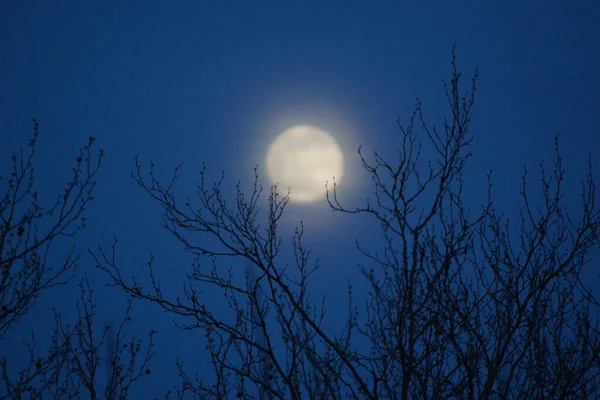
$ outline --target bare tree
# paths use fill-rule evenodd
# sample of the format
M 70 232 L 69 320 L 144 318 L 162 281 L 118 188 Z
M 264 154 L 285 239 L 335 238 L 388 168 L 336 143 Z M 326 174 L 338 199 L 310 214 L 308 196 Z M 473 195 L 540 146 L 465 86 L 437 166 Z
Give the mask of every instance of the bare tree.
M 133 384 L 143 376 L 152 374 L 148 364 L 154 355 L 154 331 L 150 332 L 147 345 L 140 339 L 133 337 L 129 338 L 126 330 L 132 319 L 132 299 L 128 300 L 124 316 L 115 331 L 111 325 L 105 325 L 100 336 L 96 332 L 95 318 L 97 306 L 93 298 L 94 291 L 86 277 L 80 281 L 81 300 L 78 304 L 78 317 L 74 326 L 64 326 L 59 315 L 56 316 L 58 341 L 67 344 L 64 369 L 56 368 L 53 372 L 59 376 L 50 378 L 53 384 L 51 392 L 55 398 L 74 398 L 122 400 L 127 399 Z M 101 381 L 102 371 L 106 371 L 105 382 Z M 102 353 L 107 354 L 103 360 Z
M 372 262 L 362 270 L 372 289 L 366 311 L 366 323 L 358 328 L 361 335 L 373 345 L 366 367 L 370 372 L 374 396 L 381 398 L 454 398 L 477 399 L 506 398 L 582 399 L 598 397 L 600 381 L 599 303 L 579 278 L 591 251 L 600 240 L 600 211 L 595 202 L 595 191 L 591 165 L 582 182 L 580 219 L 576 220 L 563 204 L 565 174 L 557 138 L 555 144 L 556 157 L 552 169 L 541 163 L 542 204 L 533 205 L 525 171 L 520 192 L 523 202 L 516 228 L 492 202 L 492 183 L 488 184 L 488 199 L 477 215 L 473 215 L 464 203 L 463 181 L 471 140 L 469 125 L 475 90 L 475 76 L 470 94 L 459 93 L 459 75 L 453 55 L 453 75 L 445 90 L 452 111 L 440 130 L 426 124 L 419 101 L 408 126 L 400 128 L 403 144 L 396 164 L 391 164 L 376 153 L 374 163 L 361 158 L 374 183 L 375 198 L 364 206 L 351 210 L 339 204 L 335 190 L 329 200 L 333 209 L 348 213 L 368 213 L 381 223 L 385 246 L 382 253 L 359 249 Z M 421 143 L 414 131 L 419 124 L 438 157 L 423 171 L 420 167 Z
M 77 305 L 77 317 L 73 325 L 64 324 L 60 313 L 54 312 L 56 325 L 53 331 L 51 345 L 44 358 L 35 352 L 35 345 L 28 345 L 28 366 L 20 372 L 16 379 L 12 378 L 5 363 L 2 367 L 2 377 L 5 387 L 6 396 L 1 396 L 2 399 L 24 398 L 79 399 L 103 399 L 120 400 L 127 399 L 133 384 L 143 376 L 151 374 L 149 364 L 154 355 L 154 331 L 150 332 L 147 345 L 140 339 L 128 336 L 127 327 L 131 322 L 132 300 L 128 300 L 124 316 L 114 332 L 112 325 L 105 325 L 98 334 L 98 325 L 95 319 L 97 306 L 93 296 L 94 292 L 86 275 L 79 283 L 80 299 Z
M 64 191 L 52 205 L 45 207 L 40 203 L 35 185 L 33 161 L 39 134 L 38 124 L 34 119 L 34 135 L 27 152 L 21 151 L 12 155 L 12 167 L 5 194 L 0 200 L 0 264 L 2 275 L 0 279 L 0 340 L 6 340 L 11 328 L 32 308 L 41 293 L 71 280 L 82 254 L 71 247 L 63 263 L 57 265 L 52 250 L 61 244 L 60 238 L 64 236 L 73 237 L 86 226 L 84 214 L 87 205 L 92 199 L 96 182 L 94 178 L 101 165 L 104 154 L 101 149 L 95 158 L 92 149 L 95 140 L 92 136 L 76 158 L 71 178 Z M 129 337 L 124 329 L 131 319 L 131 299 L 127 304 L 125 316 L 115 333 L 108 324 L 99 336 L 95 331 L 97 327 L 94 321 L 96 306 L 92 298 L 93 291 L 86 276 L 80 283 L 81 296 L 74 325 L 64 325 L 60 313 L 55 311 L 56 326 L 52 332 L 50 348 L 39 350 L 34 332 L 29 341 L 23 340 L 27 352 L 20 358 L 26 361 L 26 367 L 17 372 L 5 356 L 0 354 L 0 399 L 44 398 L 65 399 L 125 399 L 132 385 L 143 375 L 150 374 L 148 364 L 153 355 L 153 331 L 146 346 L 138 339 Z M 105 359 L 107 374 L 105 385 L 99 380 L 102 350 L 106 340 L 111 340 L 114 346 Z
M 541 164 L 542 204 L 532 205 L 526 170 L 521 191 L 523 204 L 516 227 L 493 203 L 491 172 L 488 176 L 487 200 L 476 214 L 467 207 L 463 187 L 472 138 L 469 128 L 475 96 L 477 72 L 467 92 L 460 92 L 461 75 L 457 70 L 453 51 L 451 81 L 444 83 L 450 112 L 440 128 L 427 124 L 419 100 L 407 126 L 400 125 L 401 147 L 393 164 L 376 153 L 370 163 L 358 149 L 363 165 L 372 178 L 374 195 L 362 207 L 343 207 L 334 186 L 326 195 L 332 210 L 349 214 L 367 213 L 381 223 L 382 247 L 374 251 L 356 243 L 367 261 L 361 268 L 371 291 L 362 311 L 353 302 L 351 285 L 346 324 L 340 332 L 327 332 L 323 326 L 326 308 L 325 300 L 312 297 L 309 278 L 320 267 L 303 241 L 304 231 L 300 224 L 292 238 L 294 261 L 289 265 L 282 253 L 283 243 L 278 227 L 290 194 L 280 196 L 278 186 L 271 187 L 264 217 L 259 201 L 262 190 L 256 173 L 252 192 L 246 196 L 238 185 L 236 198 L 229 203 L 222 193 L 223 177 L 213 184 L 207 183 L 205 167 L 201 172 L 196 204 L 189 198 L 180 203 L 173 190 L 179 168 L 166 185 L 157 180 L 152 162 L 147 176 L 137 158 L 132 177 L 163 208 L 162 223 L 196 260 L 183 286 L 183 296 L 171 297 L 164 293 L 152 258 L 149 262 L 149 281 L 125 280 L 115 260 L 116 249 L 92 251 L 98 266 L 110 276 L 114 284 L 134 298 L 147 299 L 180 318 L 179 328 L 198 331 L 204 336 L 215 376 L 190 375 L 181 362 L 177 364 L 183 382 L 176 395 L 196 398 L 355 399 L 516 399 L 529 398 L 583 399 L 600 397 L 600 344 L 598 311 L 600 305 L 579 278 L 592 250 L 600 241 L 600 216 L 590 167 L 582 182 L 580 217 L 576 218 L 564 204 L 564 169 L 556 140 L 556 161 L 551 169 Z M 202 291 L 208 287 L 220 289 L 231 312 L 225 316 Z M 436 155 L 434 160 L 421 160 L 425 145 Z M 252 273 L 233 263 L 236 258 L 252 265 Z M 368 343 L 369 351 L 362 351 L 358 344 Z
M 92 196 L 96 183 L 94 179 L 103 159 L 103 151 L 99 151 L 96 159 L 92 153 L 92 148 L 95 138 L 90 137 L 87 145 L 82 148 L 75 161 L 70 181 L 54 203 L 48 206 L 41 205 L 35 185 L 33 159 L 35 155 L 39 131 L 38 123 L 34 119 L 34 134 L 29 143 L 28 152 L 20 151 L 12 154 L 12 166 L 5 193 L 0 200 L 0 271 L 2 275 L 0 279 L 0 338 L 5 338 L 11 325 L 17 322 L 28 312 L 42 292 L 57 285 L 66 283 L 71 277 L 80 256 L 73 248 L 61 265 L 55 265 L 48 261 L 48 255 L 58 240 L 65 236 L 74 236 L 85 227 L 84 212 Z

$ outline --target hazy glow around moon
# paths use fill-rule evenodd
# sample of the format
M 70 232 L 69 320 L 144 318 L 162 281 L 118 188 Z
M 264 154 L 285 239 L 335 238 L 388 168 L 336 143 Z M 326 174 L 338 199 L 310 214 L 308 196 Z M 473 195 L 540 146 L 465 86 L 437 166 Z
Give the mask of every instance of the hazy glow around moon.
M 307 125 L 298 125 L 290 128 L 281 133 L 271 144 L 269 148 L 266 161 L 268 174 L 271 181 L 279 184 L 279 192 L 286 191 L 291 186 L 291 200 L 298 202 L 310 202 L 325 198 L 325 183 L 335 177 L 336 182 L 340 182 L 343 174 L 343 155 L 338 145 L 332 137 L 321 129 Z

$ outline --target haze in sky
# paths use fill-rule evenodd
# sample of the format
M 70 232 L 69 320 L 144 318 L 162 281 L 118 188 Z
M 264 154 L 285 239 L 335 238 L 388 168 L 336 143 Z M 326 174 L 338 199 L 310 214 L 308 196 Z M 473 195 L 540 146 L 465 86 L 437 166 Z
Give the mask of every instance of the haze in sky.
M 106 154 L 94 198 L 87 211 L 87 229 L 73 241 L 84 252 L 74 283 L 86 272 L 94 284 L 99 326 L 111 324 L 123 314 L 126 296 L 116 288 L 106 287 L 108 276 L 95 268 L 86 248 L 109 247 L 116 236 L 118 262 L 125 276 L 148 277 L 146 264 L 152 252 L 166 292 L 179 293 L 193 260 L 181 244 L 161 227 L 161 209 L 131 177 L 136 154 L 146 172 L 152 160 L 158 177 L 166 181 L 181 164 L 175 190 L 179 198 L 193 197 L 204 164 L 209 181 L 225 175 L 222 193 L 233 201 L 238 180 L 243 190 L 251 190 L 256 165 L 265 206 L 272 174 L 288 177 L 281 162 L 269 175 L 267 154 L 277 135 L 294 126 L 314 126 L 330 135 L 332 145 L 323 157 L 323 168 L 292 179 L 317 176 L 320 181 L 341 172 L 338 190 L 341 202 L 350 207 L 363 203 L 373 188 L 356 151 L 360 145 L 367 158 L 375 151 L 393 159 L 401 145 L 397 121 L 406 127 L 418 96 L 428 121 L 441 127 L 448 111 L 442 79 L 450 79 L 452 47 L 456 44 L 457 63 L 466 85 L 478 67 L 477 91 L 471 127 L 474 138 L 465 184 L 474 208 L 486 197 L 486 171 L 494 170 L 495 205 L 518 217 L 519 195 L 523 165 L 536 172 L 541 159 L 553 159 L 553 139 L 558 133 L 569 177 L 567 192 L 575 195 L 567 201 L 577 204 L 581 178 L 587 167 L 587 154 L 593 154 L 595 175 L 600 176 L 600 5 L 598 1 L 465 2 L 425 1 L 241 1 L 237 2 L 139 1 L 64 2 L 4 0 L 0 5 L 0 176 L 9 171 L 11 151 L 27 145 L 32 133 L 32 117 L 41 124 L 36 171 L 40 195 L 52 200 L 67 180 L 76 154 L 92 135 Z M 292 262 L 291 243 L 294 228 L 303 221 L 306 239 L 322 266 L 313 282 L 314 295 L 327 297 L 327 329 L 339 328 L 347 309 L 347 282 L 353 282 L 356 298 L 367 296 L 358 265 L 365 262 L 355 248 L 355 239 L 374 249 L 380 242 L 380 225 L 369 218 L 332 213 L 325 200 L 325 184 L 321 196 L 308 202 L 290 202 L 281 223 L 285 259 Z M 152 304 L 135 300 L 131 333 L 143 337 L 151 328 L 157 331 L 151 379 L 141 379 L 130 398 L 158 396 L 180 382 L 174 364 L 176 356 L 201 373 L 208 365 L 203 342 L 196 334 L 173 328 L 173 318 Z M 43 295 L 34 309 L 11 332 L 10 341 L 0 342 L 0 353 L 17 358 L 20 341 L 36 329 L 40 346 L 49 343 L 43 334 L 53 327 L 52 307 L 63 310 L 65 318 L 74 315 L 78 291 L 76 284 L 57 288 Z M 53 256 L 59 258 L 73 243 L 65 241 Z

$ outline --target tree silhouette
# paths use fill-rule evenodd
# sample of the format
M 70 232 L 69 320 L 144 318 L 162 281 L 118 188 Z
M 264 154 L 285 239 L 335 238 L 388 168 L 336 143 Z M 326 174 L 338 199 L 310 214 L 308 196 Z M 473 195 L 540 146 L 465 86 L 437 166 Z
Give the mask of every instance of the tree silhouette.
M 126 280 L 116 260 L 117 246 L 89 251 L 96 266 L 108 275 L 112 284 L 130 295 L 121 323 L 97 330 L 95 293 L 86 276 L 78 283 L 81 295 L 74 322 L 66 323 L 56 310 L 51 345 L 43 355 L 36 349 L 35 337 L 26 343 L 28 366 L 16 372 L 4 356 L 0 356 L 0 398 L 58 398 L 126 399 L 142 377 L 149 374 L 154 351 L 154 331 L 146 342 L 126 334 L 135 298 L 153 303 L 175 316 L 178 328 L 200 332 L 213 372 L 192 371 L 179 360 L 176 364 L 181 380 L 172 393 L 178 398 L 307 399 L 592 399 L 600 397 L 600 305 L 581 274 L 590 263 L 591 251 L 600 244 L 600 217 L 591 165 L 581 181 L 580 210 L 567 209 L 564 185 L 567 179 L 557 136 L 553 164 L 540 164 L 539 190 L 532 190 L 528 170 L 524 170 L 520 190 L 522 204 L 516 219 L 510 219 L 495 201 L 491 171 L 480 209 L 470 209 L 464 181 L 473 137 L 469 130 L 477 83 L 477 71 L 465 92 L 452 52 L 450 81 L 443 83 L 450 113 L 440 126 L 429 125 L 419 100 L 406 126 L 399 123 L 400 148 L 393 162 L 376 152 L 371 159 L 358 150 L 365 171 L 371 176 L 372 191 L 360 206 L 345 206 L 334 181 L 324 192 L 330 209 L 347 215 L 364 214 L 379 223 L 382 237 L 377 249 L 357 241 L 357 250 L 366 261 L 359 267 L 369 290 L 367 299 L 357 299 L 350 284 L 346 324 L 334 333 L 325 327 L 327 299 L 315 297 L 311 284 L 320 264 L 305 243 L 303 224 L 298 225 L 291 239 L 293 264 L 286 262 L 280 223 L 291 194 L 271 185 L 264 210 L 257 170 L 251 191 L 246 194 L 238 183 L 235 199 L 229 201 L 223 193 L 224 177 L 211 184 L 202 168 L 196 199 L 180 201 L 173 190 L 179 168 L 165 184 L 156 177 L 153 162 L 146 173 L 137 157 L 132 177 L 162 209 L 162 224 L 195 260 L 178 297 L 163 292 L 153 257 L 148 261 L 149 277 Z M 49 208 L 40 204 L 34 182 L 33 158 L 39 133 L 36 121 L 28 152 L 15 153 L 4 196 L 0 200 L 0 338 L 6 337 L 43 292 L 70 281 L 81 255 L 73 249 L 58 268 L 46 260 L 57 241 L 76 235 L 85 226 L 84 211 L 92 196 L 103 153 L 93 154 L 94 137 L 81 150 L 64 191 Z M 213 291 L 221 292 L 230 312 L 215 305 Z
M 115 248 L 91 252 L 98 266 L 109 275 L 114 284 L 134 298 L 144 299 L 181 318 L 181 329 L 197 330 L 204 336 L 215 376 L 192 374 L 178 363 L 182 383 L 175 393 L 180 398 L 365 399 L 580 399 L 600 397 L 600 367 L 599 304 L 581 278 L 582 269 L 588 264 L 590 252 L 600 241 L 600 218 L 591 166 L 582 181 L 578 214 L 566 208 L 564 198 L 565 171 L 557 137 L 554 165 L 541 164 L 541 204 L 534 204 L 525 169 L 520 192 L 523 204 L 515 225 L 494 203 L 491 171 L 488 175 L 487 199 L 476 213 L 467 207 L 463 186 L 472 138 L 469 128 L 476 89 L 477 71 L 463 93 L 453 51 L 451 79 L 444 84 L 450 112 L 439 128 L 426 123 L 419 100 L 407 126 L 398 126 L 402 145 L 393 163 L 375 152 L 373 162 L 358 152 L 373 183 L 373 194 L 359 207 L 343 206 L 334 184 L 327 189 L 327 199 L 332 210 L 348 214 L 367 214 L 380 223 L 383 242 L 377 251 L 365 249 L 358 241 L 358 250 L 368 259 L 361 272 L 370 287 L 369 298 L 356 303 L 349 285 L 350 302 L 343 333 L 328 332 L 323 326 L 327 301 L 311 296 L 310 277 L 320 267 L 303 241 L 304 230 L 301 224 L 291 238 L 296 264 L 288 267 L 282 259 L 283 242 L 278 228 L 290 195 L 280 195 L 277 186 L 270 187 L 265 216 L 259 200 L 262 192 L 257 173 L 249 195 L 237 187 L 237 195 L 230 203 L 222 193 L 223 177 L 211 185 L 206 178 L 206 167 L 201 170 L 197 204 L 189 198 L 179 202 L 174 190 L 178 169 L 166 185 L 157 180 L 152 162 L 147 174 L 136 157 L 133 179 L 162 207 L 163 224 L 196 260 L 183 285 L 183 296 L 171 297 L 164 293 L 152 258 L 149 262 L 149 277 L 145 284 L 138 278 L 126 280 L 115 260 Z M 224 316 L 202 292 L 207 286 L 221 290 L 231 312 Z M 237 257 L 253 267 L 235 269 L 229 262 Z M 422 160 L 424 145 L 433 151 L 436 159 Z
M 74 236 L 85 227 L 84 211 L 92 196 L 96 183 L 94 177 L 100 166 L 103 155 L 101 150 L 96 161 L 92 160 L 91 148 L 96 138 L 90 137 L 87 145 L 81 149 L 72 172 L 73 174 L 63 193 L 59 195 L 55 203 L 47 207 L 40 204 L 35 186 L 33 159 L 39 134 L 39 124 L 34 119 L 34 134 L 29 143 L 29 150 L 27 154 L 22 150 L 12 155 L 12 166 L 5 193 L 0 200 L 0 216 L 2 224 L 0 228 L 0 267 L 2 275 L 0 282 L 0 338 L 4 338 L 11 325 L 16 322 L 29 311 L 42 291 L 67 282 L 81 255 L 73 250 L 69 253 L 62 265 L 57 268 L 47 262 L 47 256 L 55 242 L 63 236 Z
M 6 340 L 12 327 L 32 308 L 41 293 L 71 281 L 82 254 L 72 246 L 62 264 L 55 268 L 54 256 L 50 256 L 52 249 L 64 243 L 63 237 L 73 237 L 85 227 L 85 208 L 92 199 L 96 182 L 94 177 L 101 166 L 104 153 L 100 149 L 95 158 L 92 150 L 95 140 L 92 136 L 76 158 L 71 178 L 55 203 L 45 206 L 41 204 L 35 185 L 33 161 L 40 127 L 34 119 L 34 133 L 26 153 L 22 150 L 12 156 L 12 166 L 5 193 L 0 200 L 0 264 L 2 275 L 0 282 L 0 340 Z M 65 399 L 81 398 L 100 399 L 125 399 L 132 384 L 150 371 L 147 366 L 153 355 L 153 333 L 150 334 L 149 344 L 144 347 L 141 340 L 127 337 L 123 328 L 130 322 L 131 300 L 127 303 L 125 315 L 115 334 L 108 325 L 99 335 L 94 332 L 96 308 L 92 295 L 93 291 L 86 276 L 79 284 L 81 295 L 78 305 L 78 315 L 73 325 L 64 324 L 60 312 L 54 311 L 56 325 L 51 334 L 51 343 L 44 353 L 36 348 L 35 334 L 30 341 L 24 341 L 27 352 L 20 357 L 28 362 L 18 372 L 4 355 L 0 355 L 0 399 L 44 398 Z M 98 379 L 102 352 L 106 340 L 113 342 L 113 348 L 105 360 L 108 373 L 107 383 L 102 386 Z

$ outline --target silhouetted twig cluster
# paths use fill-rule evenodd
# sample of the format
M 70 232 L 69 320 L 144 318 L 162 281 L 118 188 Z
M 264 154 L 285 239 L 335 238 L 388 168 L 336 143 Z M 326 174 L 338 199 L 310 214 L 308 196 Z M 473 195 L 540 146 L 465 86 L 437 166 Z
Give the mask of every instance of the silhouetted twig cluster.
M 223 178 L 211 186 L 201 171 L 197 205 L 189 199 L 179 203 L 173 189 L 178 170 L 166 186 L 156 178 L 153 164 L 146 176 L 138 160 L 132 176 L 163 209 L 163 225 L 196 259 L 183 290 L 184 297 L 169 298 L 162 292 L 152 260 L 149 285 L 124 280 L 110 253 L 94 252 L 98 266 L 109 274 L 114 283 L 133 297 L 149 300 L 186 321 L 182 328 L 204 332 L 215 378 L 209 379 L 205 374 L 192 376 L 178 364 L 183 383 L 177 393 L 179 397 L 210 398 L 334 399 L 339 398 L 402 399 L 597 398 L 600 384 L 598 318 L 598 303 L 580 278 L 592 248 L 598 244 L 600 221 L 591 169 L 583 179 L 579 219 L 563 205 L 565 173 L 557 140 L 554 166 L 541 166 L 542 203 L 533 205 L 525 171 L 521 193 L 523 205 L 517 224 L 511 223 L 493 201 L 492 178 L 488 174 L 487 200 L 476 213 L 467 207 L 464 180 L 472 139 L 469 127 L 475 98 L 477 73 L 473 76 L 468 92 L 462 92 L 453 53 L 451 81 L 444 83 L 450 112 L 440 128 L 427 123 L 419 100 L 407 126 L 399 125 L 401 147 L 392 163 L 376 152 L 371 162 L 358 149 L 364 168 L 373 180 L 373 195 L 361 206 L 352 208 L 342 205 L 335 186 L 326 192 L 329 205 L 335 212 L 368 214 L 381 224 L 382 246 L 375 250 L 357 246 L 366 261 L 361 270 L 371 289 L 365 305 L 352 298 L 342 335 L 323 329 L 326 302 L 312 297 L 309 277 L 319 266 L 303 242 L 303 226 L 298 227 L 292 240 L 296 263 L 289 267 L 281 257 L 283 243 L 277 227 L 290 195 L 280 196 L 276 185 L 270 189 L 265 220 L 261 219 L 259 197 L 262 191 L 256 174 L 253 190 L 247 196 L 238 188 L 234 203 L 228 203 L 222 192 Z M 220 287 L 232 313 L 226 317 L 202 295 L 203 286 Z M 254 272 L 249 275 L 228 266 L 231 256 L 246 260 Z
M 162 209 L 162 224 L 195 259 L 178 297 L 164 293 L 153 257 L 148 261 L 148 278 L 126 278 L 116 260 L 117 240 L 110 249 L 89 250 L 96 265 L 131 298 L 152 302 L 175 317 L 178 328 L 197 332 L 204 340 L 212 375 L 201 365 L 193 372 L 179 360 L 176 365 L 182 380 L 165 397 L 208 399 L 555 399 L 591 399 L 600 397 L 600 305 L 581 274 L 589 264 L 591 251 L 600 244 L 600 217 L 591 165 L 581 183 L 580 210 L 566 209 L 564 187 L 566 176 L 557 136 L 553 165 L 540 164 L 540 201 L 536 201 L 525 169 L 520 190 L 522 203 L 517 220 L 510 220 L 494 200 L 491 171 L 481 207 L 473 211 L 465 185 L 465 173 L 473 137 L 469 129 L 475 100 L 477 71 L 464 92 L 453 52 L 451 78 L 444 84 L 450 114 L 439 127 L 427 123 L 419 100 L 406 126 L 399 123 L 400 148 L 393 161 L 375 152 L 371 161 L 358 149 L 362 164 L 372 181 L 372 191 L 360 206 L 345 206 L 334 183 L 326 191 L 327 204 L 336 212 L 367 215 L 380 223 L 381 241 L 378 248 L 357 241 L 357 251 L 363 256 L 362 275 L 370 290 L 367 299 L 356 299 L 351 284 L 345 325 L 335 333 L 325 328 L 327 300 L 313 296 L 310 279 L 320 266 L 305 243 L 302 223 L 292 236 L 293 263 L 286 261 L 279 224 L 291 194 L 281 195 L 277 186 L 270 187 L 265 210 L 257 170 L 250 194 L 243 193 L 238 183 L 235 199 L 227 199 L 223 192 L 224 177 L 210 184 L 203 167 L 195 199 L 179 200 L 174 188 L 179 168 L 165 185 L 156 177 L 154 163 L 146 173 L 137 157 L 132 177 Z M 2 335 L 30 308 L 38 292 L 52 286 L 79 258 L 71 256 L 60 271 L 52 273 L 44 267 L 42 251 L 58 236 L 76 233 L 83 225 L 77 224 L 94 184 L 92 179 L 98 167 L 90 164 L 91 139 L 78 158 L 73 180 L 51 213 L 42 213 L 29 179 L 31 157 L 21 165 L 14 157 L 14 174 L 2 204 L 1 247 L 3 272 L 0 323 Z M 130 387 L 147 371 L 153 354 L 153 335 L 144 351 L 141 340 L 125 340 L 123 327 L 128 323 L 132 303 L 115 335 L 108 326 L 98 337 L 91 328 L 95 307 L 89 282 L 84 279 L 80 286 L 82 295 L 76 325 L 64 326 L 59 315 L 49 355 L 36 361 L 36 353 L 30 349 L 31 366 L 13 379 L 3 358 L 3 382 L 13 397 L 31 389 L 54 398 L 86 392 L 93 398 L 126 398 Z M 102 345 L 110 338 L 109 383 L 101 396 L 97 383 Z M 41 217 L 58 221 L 45 237 L 34 234 L 34 222 Z M 203 292 L 208 288 L 221 292 L 229 313 Z M 11 210 L 24 198 L 32 199 L 27 211 L 19 213 Z
M 81 253 L 71 248 L 62 264 L 56 266 L 56 257 L 51 251 L 65 242 L 62 238 L 74 236 L 85 227 L 84 211 L 92 199 L 96 183 L 95 176 L 101 166 L 104 153 L 100 149 L 96 156 L 92 150 L 95 140 L 92 136 L 76 158 L 70 181 L 54 203 L 49 206 L 42 205 L 35 185 L 33 161 L 39 134 L 38 124 L 34 120 L 34 135 L 28 146 L 28 152 L 21 151 L 13 155 L 10 175 L 6 181 L 6 190 L 0 201 L 0 264 L 2 275 L 0 282 L 0 340 L 6 340 L 12 327 L 32 308 L 41 294 L 58 285 L 65 284 L 72 280 L 76 268 L 81 259 Z M 54 310 L 55 326 L 51 333 L 41 332 L 52 336 L 49 349 L 37 349 L 35 332 L 30 339 L 23 338 L 26 350 L 24 358 L 26 366 L 17 370 L 2 353 L 0 357 L 0 399 L 48 398 L 61 399 L 85 398 L 96 399 L 127 399 L 130 386 L 144 374 L 150 374 L 148 364 L 153 356 L 153 333 L 150 334 L 149 344 L 144 347 L 141 340 L 127 337 L 125 326 L 130 322 L 131 300 L 127 302 L 126 313 L 115 334 L 108 337 L 110 325 L 98 334 L 95 330 L 96 305 L 93 298 L 93 291 L 86 276 L 79 284 L 81 296 L 77 306 L 77 317 L 73 325 L 65 324 L 60 313 Z M 103 361 L 102 350 L 107 340 L 113 341 L 113 348 Z M 102 381 L 102 362 L 108 366 L 108 376 Z

